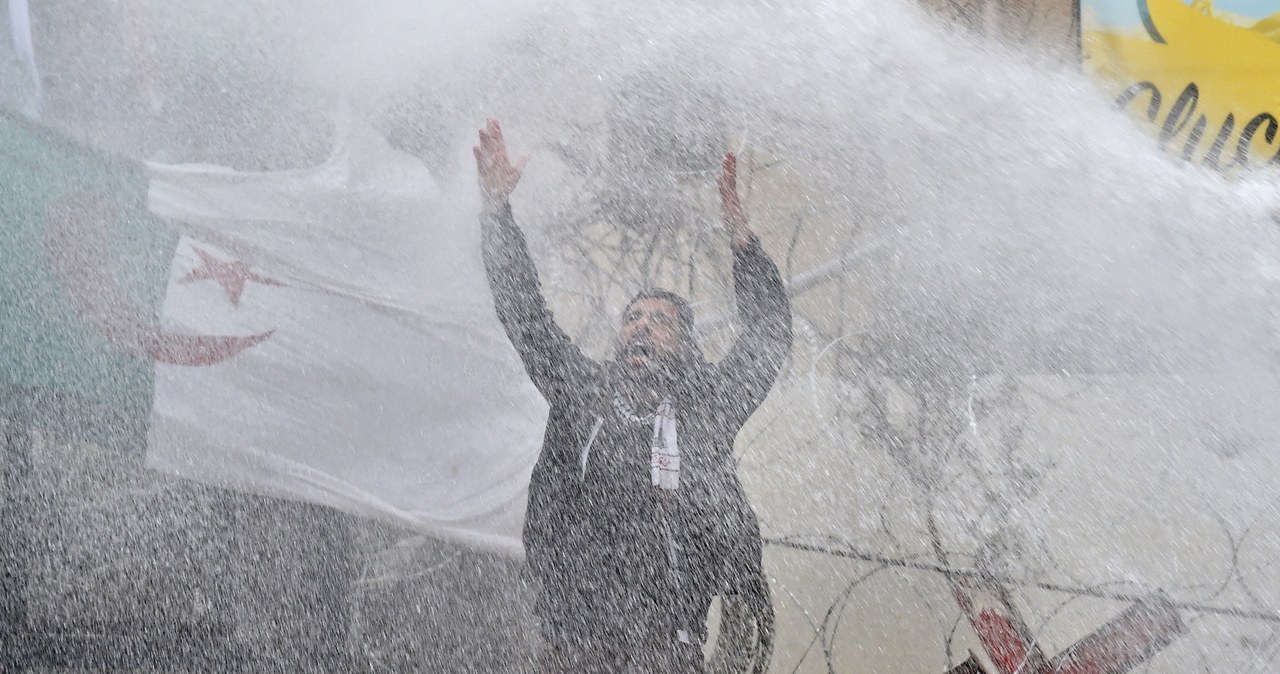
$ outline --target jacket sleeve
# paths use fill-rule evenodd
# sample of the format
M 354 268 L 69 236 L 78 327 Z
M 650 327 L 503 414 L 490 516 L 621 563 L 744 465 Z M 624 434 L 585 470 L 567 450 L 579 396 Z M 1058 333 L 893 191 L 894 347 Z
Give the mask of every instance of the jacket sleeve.
M 790 302 L 777 267 L 763 250 L 758 239 L 753 235 L 748 245 L 734 248 L 733 274 L 739 334 L 726 357 L 716 365 L 720 390 L 726 395 L 725 404 L 730 406 L 729 419 L 738 426 L 745 422 L 766 397 L 782 365 L 789 354 L 792 343 L 792 323 Z
M 517 351 L 532 382 L 546 398 L 550 399 L 561 394 L 574 385 L 580 374 L 587 370 L 591 363 L 557 324 L 548 308 L 523 234 L 516 225 L 510 204 L 506 203 L 494 211 L 487 211 L 481 215 L 483 256 L 487 275 L 497 314 L 511 342 Z

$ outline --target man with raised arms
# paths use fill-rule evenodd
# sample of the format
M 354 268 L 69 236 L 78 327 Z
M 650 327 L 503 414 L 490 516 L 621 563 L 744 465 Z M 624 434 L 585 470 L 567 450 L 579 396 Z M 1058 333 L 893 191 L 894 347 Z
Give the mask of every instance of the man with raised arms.
M 639 291 L 624 310 L 612 361 L 600 362 L 587 358 L 557 325 L 547 307 L 523 234 L 515 223 L 508 198 L 521 177 L 526 159 L 511 163 L 499 122 L 489 119 L 475 150 L 483 198 L 483 256 L 498 315 L 531 380 L 551 406 L 543 446 L 532 476 L 523 540 L 530 569 L 541 585 L 536 607 L 546 645 L 540 664 L 542 672 L 701 672 L 708 607 L 716 594 L 739 594 L 752 609 L 763 613 L 769 600 L 762 573 L 759 526 L 736 473 L 733 445 L 736 434 L 767 395 L 792 345 L 790 306 L 778 271 L 748 226 L 737 195 L 735 155 L 726 154 L 719 182 L 724 227 L 731 241 L 739 334 L 725 359 L 707 363 L 695 339 L 693 311 L 683 298 L 665 289 Z

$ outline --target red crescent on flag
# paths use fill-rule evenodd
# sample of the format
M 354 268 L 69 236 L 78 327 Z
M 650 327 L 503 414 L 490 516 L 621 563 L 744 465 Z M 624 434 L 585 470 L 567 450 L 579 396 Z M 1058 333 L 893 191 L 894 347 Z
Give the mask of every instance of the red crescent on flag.
M 95 329 L 111 342 L 162 363 L 185 366 L 207 366 L 222 362 L 268 339 L 274 331 L 245 336 L 183 335 L 166 332 L 140 312 L 121 291 L 111 270 L 108 242 L 108 230 L 116 217 L 117 207 L 99 194 L 82 191 L 65 195 L 50 208 L 46 220 L 46 244 L 55 276 L 75 306 Z

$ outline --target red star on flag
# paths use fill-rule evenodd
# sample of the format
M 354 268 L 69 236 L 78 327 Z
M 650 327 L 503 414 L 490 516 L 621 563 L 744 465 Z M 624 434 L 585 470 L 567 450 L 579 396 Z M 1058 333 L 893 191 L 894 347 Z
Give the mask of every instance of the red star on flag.
M 201 260 L 201 264 L 179 280 L 179 283 L 189 283 L 202 280 L 214 280 L 224 288 L 232 304 L 237 308 L 246 283 L 250 281 L 264 285 L 283 286 L 281 282 L 252 272 L 247 264 L 241 261 L 224 262 L 203 250 L 195 247 L 195 251 Z

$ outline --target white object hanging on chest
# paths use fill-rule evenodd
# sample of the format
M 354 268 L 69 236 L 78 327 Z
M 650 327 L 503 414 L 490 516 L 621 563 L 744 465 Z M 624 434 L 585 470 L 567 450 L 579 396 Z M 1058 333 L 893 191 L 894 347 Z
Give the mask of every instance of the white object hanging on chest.
M 677 490 L 679 485 L 680 459 L 674 407 L 669 398 L 663 400 L 651 418 L 654 426 L 650 445 L 651 455 L 650 470 L 652 486 L 668 490 Z M 586 469 L 591 449 L 604 423 L 604 417 L 598 417 L 579 455 L 580 480 L 585 481 Z M 634 422 L 642 422 L 646 420 L 635 415 L 616 393 L 612 405 L 620 418 Z
M 675 411 L 670 399 L 663 399 L 654 416 L 654 426 L 651 447 L 651 485 L 666 490 L 675 490 L 679 487 L 680 467 L 680 458 Z

